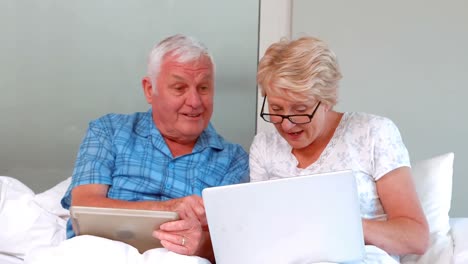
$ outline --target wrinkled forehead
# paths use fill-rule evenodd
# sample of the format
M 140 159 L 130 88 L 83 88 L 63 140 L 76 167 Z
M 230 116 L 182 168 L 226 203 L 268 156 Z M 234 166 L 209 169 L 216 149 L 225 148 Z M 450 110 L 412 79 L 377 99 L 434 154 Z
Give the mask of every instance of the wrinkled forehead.
M 199 80 L 213 80 L 214 76 L 213 65 L 208 57 L 200 57 L 192 60 L 186 61 L 180 61 L 173 57 L 169 57 L 163 61 L 161 69 L 161 74 L 168 76 L 175 76 L 182 79 L 187 78 L 191 78 Z
M 264 87 L 263 92 L 264 90 L 264 95 L 268 97 L 279 97 L 292 102 L 297 102 L 302 103 L 311 101 L 315 100 L 314 96 L 311 94 L 309 90 L 300 90 L 293 89 L 290 87 L 286 87 L 278 85 L 273 84 L 275 83 L 269 83 L 271 84 L 266 87 Z

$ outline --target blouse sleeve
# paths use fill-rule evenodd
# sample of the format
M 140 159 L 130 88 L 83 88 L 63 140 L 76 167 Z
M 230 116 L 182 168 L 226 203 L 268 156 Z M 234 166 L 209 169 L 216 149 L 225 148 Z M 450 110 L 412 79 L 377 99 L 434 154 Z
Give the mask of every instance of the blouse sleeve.
M 370 135 L 372 144 L 373 166 L 373 176 L 376 181 L 389 172 L 397 168 L 406 166 L 410 168 L 410 162 L 409 155 L 398 128 L 390 119 L 382 117 L 377 117 L 371 122 Z

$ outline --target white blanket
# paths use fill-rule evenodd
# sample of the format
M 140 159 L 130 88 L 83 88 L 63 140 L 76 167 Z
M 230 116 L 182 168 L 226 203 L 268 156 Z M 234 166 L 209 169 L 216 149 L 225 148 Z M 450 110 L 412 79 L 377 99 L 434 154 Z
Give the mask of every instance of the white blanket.
M 127 244 L 120 242 L 98 237 L 85 235 L 72 238 L 64 241 L 57 246 L 49 247 L 40 247 L 35 249 L 28 254 L 25 259 L 25 264 L 61 264 L 65 263 L 70 264 L 100 264 L 104 263 L 121 264 L 156 264 L 211 264 L 208 260 L 202 258 L 177 254 L 169 251 L 163 248 L 149 250 L 141 254 L 133 247 Z

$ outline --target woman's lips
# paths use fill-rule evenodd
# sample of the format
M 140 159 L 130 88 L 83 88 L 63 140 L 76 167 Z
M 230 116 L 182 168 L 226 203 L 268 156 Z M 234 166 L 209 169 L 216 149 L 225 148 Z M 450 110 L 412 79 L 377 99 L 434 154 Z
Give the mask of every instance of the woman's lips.
M 294 139 L 298 139 L 301 135 L 304 132 L 302 131 L 298 131 L 296 132 L 288 132 L 286 133 L 289 138 Z

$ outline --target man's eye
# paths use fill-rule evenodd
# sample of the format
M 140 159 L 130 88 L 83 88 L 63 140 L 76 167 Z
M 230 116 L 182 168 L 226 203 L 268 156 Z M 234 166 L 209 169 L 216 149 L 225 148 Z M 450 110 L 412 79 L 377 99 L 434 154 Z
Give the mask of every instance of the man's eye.
M 208 93 L 210 91 L 210 87 L 208 86 L 201 86 L 198 88 L 200 93 Z
M 177 92 L 181 92 L 184 91 L 185 87 L 186 86 L 180 85 L 176 86 L 173 86 L 173 90 Z

